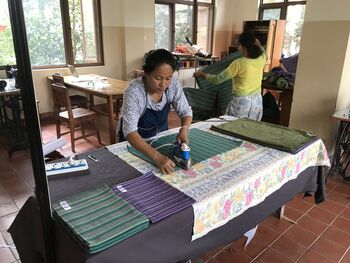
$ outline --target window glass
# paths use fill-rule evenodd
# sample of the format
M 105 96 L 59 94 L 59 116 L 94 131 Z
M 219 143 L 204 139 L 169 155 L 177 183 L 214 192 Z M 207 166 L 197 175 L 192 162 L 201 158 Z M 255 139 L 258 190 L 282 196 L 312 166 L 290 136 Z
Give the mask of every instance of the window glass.
M 193 22 L 193 6 L 191 5 L 176 4 L 175 7 L 175 46 L 179 44 L 183 44 L 186 42 L 185 38 L 188 37 L 192 40 L 193 25 L 192 20 Z
M 97 51 L 96 37 L 95 26 L 95 20 L 93 4 L 93 0 L 69 0 L 69 11 L 71 27 L 71 33 L 73 49 L 74 64 L 89 63 L 94 63 L 98 62 Z
M 263 12 L 263 19 L 261 20 L 279 20 L 280 18 L 281 9 L 280 8 L 276 8 L 274 9 L 264 9 Z
M 199 0 L 196 2 L 208 3 L 212 3 L 212 0 Z
M 210 40 L 210 34 L 209 30 L 210 18 L 209 7 L 202 6 L 198 6 L 198 11 L 197 18 L 198 16 L 197 22 L 198 20 L 197 35 L 197 45 L 207 51 L 209 50 L 209 45 L 208 41 Z
M 61 17 L 60 4 L 60 0 L 23 0 L 23 5 L 26 27 L 29 50 L 30 52 L 31 64 L 35 66 L 66 64 L 65 54 L 63 33 Z
M 8 65 L 6 64 L 12 65 L 16 64 L 15 52 L 14 51 L 13 43 L 9 13 L 7 0 L 0 0 L 0 7 L 1 5 L 0 12 L 0 66 L 3 65 Z
M 263 4 L 278 3 L 284 2 L 284 0 L 263 0 Z
M 290 5 L 292 6 L 288 6 L 287 11 L 286 26 L 286 30 L 284 39 L 283 54 L 287 57 L 299 52 L 300 45 L 300 41 L 301 37 L 303 24 L 305 12 L 305 5 Z
M 163 48 L 169 50 L 170 50 L 170 40 L 169 38 L 171 34 L 170 33 L 170 7 L 167 5 L 160 4 L 156 4 L 155 7 L 155 47 L 156 49 Z

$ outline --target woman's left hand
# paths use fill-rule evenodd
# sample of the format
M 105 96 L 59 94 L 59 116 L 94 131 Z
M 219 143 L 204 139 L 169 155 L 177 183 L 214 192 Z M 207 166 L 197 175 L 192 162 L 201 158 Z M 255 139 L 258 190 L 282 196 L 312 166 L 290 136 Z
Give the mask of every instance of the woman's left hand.
M 182 126 L 184 127 L 181 127 L 178 134 L 176 138 L 178 143 L 182 143 L 181 142 L 188 144 L 189 140 L 188 139 L 188 128 L 186 126 Z

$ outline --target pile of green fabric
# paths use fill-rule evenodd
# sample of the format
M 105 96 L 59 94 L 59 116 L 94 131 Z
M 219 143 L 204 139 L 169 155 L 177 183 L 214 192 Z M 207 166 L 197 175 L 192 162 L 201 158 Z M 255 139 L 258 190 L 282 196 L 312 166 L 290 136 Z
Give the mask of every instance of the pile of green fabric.
M 211 129 L 218 132 L 255 143 L 261 145 L 294 154 L 298 152 L 319 138 L 314 135 L 307 132 L 286 127 L 274 124 L 242 118 L 216 126 L 212 126 Z
M 264 73 L 263 79 L 263 83 L 266 84 L 276 86 L 280 88 L 288 89 L 292 89 L 294 87 L 295 75 L 284 71 L 281 67 L 276 67 L 270 70 L 270 72 Z

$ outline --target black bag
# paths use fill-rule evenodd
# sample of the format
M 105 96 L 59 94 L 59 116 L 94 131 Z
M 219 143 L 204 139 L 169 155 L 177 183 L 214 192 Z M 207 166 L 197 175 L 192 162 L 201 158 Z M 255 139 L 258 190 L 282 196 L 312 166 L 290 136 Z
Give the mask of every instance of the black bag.
M 262 121 L 273 123 L 278 123 L 279 121 L 280 110 L 276 101 L 275 97 L 269 92 L 267 92 L 263 97 L 263 114 Z

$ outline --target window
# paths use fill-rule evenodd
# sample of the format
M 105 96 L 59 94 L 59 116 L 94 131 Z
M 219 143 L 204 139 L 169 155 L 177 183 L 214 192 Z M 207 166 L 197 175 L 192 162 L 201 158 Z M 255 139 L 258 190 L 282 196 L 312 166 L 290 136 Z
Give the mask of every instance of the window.
M 7 0 L 0 0 L 0 6 L 3 8 L 0 8 L 0 66 L 5 66 L 3 65 L 12 64 L 10 65 L 16 64 L 15 52 L 14 51 L 12 35 L 8 7 Z
M 186 37 L 188 37 L 191 41 L 207 51 L 211 51 L 212 40 L 214 0 L 156 0 L 155 9 L 155 48 L 164 48 L 168 50 L 174 50 L 176 45 L 186 43 Z
M 284 41 L 283 48 L 283 54 L 287 57 L 295 54 L 299 52 L 300 46 L 300 41 L 305 11 L 306 1 L 294 0 L 260 0 L 260 5 L 259 20 L 271 20 L 286 19 L 286 25 Z
M 100 17 L 100 0 L 23 0 L 23 5 L 26 27 L 29 51 L 31 59 L 31 63 L 34 68 L 55 67 L 70 64 L 77 66 L 98 65 L 103 64 L 102 47 L 102 39 Z M 7 0 L 0 0 L 1 6 L 5 6 L 5 10 L 1 8 L 0 15 L 0 42 L 1 46 L 9 47 L 6 50 L 0 49 L 0 67 L 9 64 L 15 64 L 12 38 L 8 14 Z M 1 29 L 4 23 L 5 29 L 3 33 Z M 7 38 L 2 38 L 3 34 Z

